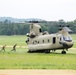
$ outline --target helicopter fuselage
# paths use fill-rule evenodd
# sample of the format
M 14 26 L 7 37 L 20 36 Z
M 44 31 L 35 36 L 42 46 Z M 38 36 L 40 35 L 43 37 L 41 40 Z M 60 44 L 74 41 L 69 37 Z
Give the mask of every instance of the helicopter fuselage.
M 64 36 L 61 34 L 46 34 L 48 35 L 43 35 L 37 36 L 34 38 L 29 38 L 30 43 L 29 41 L 28 44 L 29 52 L 41 51 L 50 52 L 50 50 L 64 49 L 67 49 L 72 47 L 73 46 L 73 42 L 70 36 L 71 35 L 65 36 Z
M 50 34 L 46 31 L 45 32 L 41 32 L 41 28 L 40 25 L 36 24 L 31 24 L 30 27 L 30 33 L 27 34 L 28 38 L 27 38 L 26 42 L 28 46 L 28 50 L 29 48 L 28 52 L 44 52 L 48 53 L 51 51 L 49 50 L 54 50 L 55 51 L 56 50 L 63 49 L 62 54 L 63 54 L 67 53 L 63 50 L 66 49 L 67 50 L 73 46 L 73 41 L 69 33 L 68 32 L 68 31 L 72 31 L 66 27 L 65 27 L 57 32 L 58 33 Z

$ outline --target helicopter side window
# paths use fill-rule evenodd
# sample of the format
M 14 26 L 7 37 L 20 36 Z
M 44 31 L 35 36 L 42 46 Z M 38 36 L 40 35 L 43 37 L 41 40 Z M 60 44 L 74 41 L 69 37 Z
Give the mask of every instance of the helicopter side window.
M 57 43 L 56 42 L 56 37 L 53 37 L 53 44 Z
M 42 32 L 41 28 L 40 27 L 39 32 Z
M 44 39 L 43 42 L 44 44 Z
M 34 45 L 34 42 L 33 43 Z
M 60 36 L 60 40 L 61 42 L 61 38 Z
M 48 42 L 51 42 L 49 40 L 48 38 Z
M 38 42 L 39 44 L 39 41 Z
M 33 44 L 37 44 L 37 43 L 36 39 L 34 42 L 33 40 Z

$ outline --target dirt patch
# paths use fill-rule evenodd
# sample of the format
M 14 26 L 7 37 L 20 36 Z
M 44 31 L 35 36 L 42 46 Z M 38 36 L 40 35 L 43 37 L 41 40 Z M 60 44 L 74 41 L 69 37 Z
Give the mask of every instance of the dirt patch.
M 0 75 L 76 75 L 76 70 L 0 70 Z

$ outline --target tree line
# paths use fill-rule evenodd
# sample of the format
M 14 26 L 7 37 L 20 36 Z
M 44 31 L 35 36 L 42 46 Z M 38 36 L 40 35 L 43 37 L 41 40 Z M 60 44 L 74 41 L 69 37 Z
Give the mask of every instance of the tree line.
M 0 35 L 25 35 L 29 32 L 29 28 L 30 24 L 26 22 L 24 23 L 11 23 L 10 21 L 6 20 L 4 22 L 0 22 Z M 68 22 L 65 22 L 64 20 L 61 20 L 57 21 L 42 21 L 39 23 L 41 26 L 42 31 L 48 31 L 50 33 L 56 33 L 61 25 L 61 27 L 66 26 L 67 26 L 72 30 L 73 30 L 72 34 L 73 32 L 75 35 L 76 31 L 76 20 Z

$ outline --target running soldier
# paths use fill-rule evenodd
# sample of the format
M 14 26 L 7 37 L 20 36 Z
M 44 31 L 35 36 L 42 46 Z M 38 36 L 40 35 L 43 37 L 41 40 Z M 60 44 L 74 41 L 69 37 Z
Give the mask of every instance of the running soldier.
M 3 50 L 5 53 L 5 49 L 6 45 L 4 45 L 1 50 L 0 52 Z
M 12 51 L 16 52 L 16 48 L 17 44 L 16 44 L 12 47 L 14 48 L 10 51 Z

